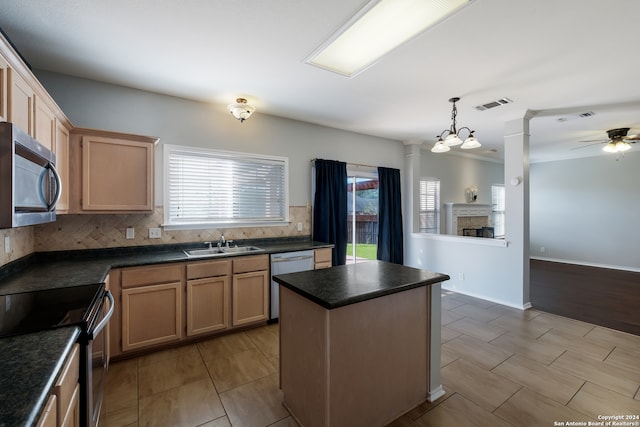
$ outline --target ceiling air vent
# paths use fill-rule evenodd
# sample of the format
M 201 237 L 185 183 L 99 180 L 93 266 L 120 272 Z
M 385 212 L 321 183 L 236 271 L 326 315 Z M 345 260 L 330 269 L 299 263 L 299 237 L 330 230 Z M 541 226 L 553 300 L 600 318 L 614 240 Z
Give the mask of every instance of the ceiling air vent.
M 513 102 L 511 99 L 505 97 L 500 99 L 483 104 L 475 107 L 477 110 L 482 111 L 493 108 Z
M 571 120 L 573 120 L 579 118 L 588 118 L 596 115 L 596 113 L 592 111 L 588 111 L 590 112 L 586 112 L 579 114 L 571 116 L 565 116 L 555 119 L 559 122 L 565 122 Z

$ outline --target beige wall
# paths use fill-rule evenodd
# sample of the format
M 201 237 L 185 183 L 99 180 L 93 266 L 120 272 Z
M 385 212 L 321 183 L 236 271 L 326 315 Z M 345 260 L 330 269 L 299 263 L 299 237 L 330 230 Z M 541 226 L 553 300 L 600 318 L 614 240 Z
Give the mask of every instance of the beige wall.
M 240 123 L 232 118 L 223 106 L 194 101 L 36 70 L 37 77 L 64 111 L 75 126 L 125 132 L 160 137 L 160 142 L 156 150 L 155 195 L 156 210 L 152 215 L 60 215 L 55 223 L 9 230 L 0 230 L 0 235 L 11 235 L 13 252 L 6 254 L 0 249 L 0 266 L 36 251 L 43 252 L 52 251 L 210 241 L 217 241 L 222 232 L 227 239 L 251 239 L 310 235 L 311 173 L 311 159 L 320 158 L 403 169 L 404 148 L 400 142 L 263 114 L 259 110 L 246 123 Z M 148 228 L 160 226 L 163 220 L 163 144 L 184 145 L 287 157 L 289 161 L 290 225 L 283 227 L 264 227 L 168 231 L 162 229 L 162 239 L 148 239 Z M 129 240 L 124 238 L 126 227 L 134 227 L 136 238 Z M 303 231 L 297 231 L 297 223 L 303 223 Z

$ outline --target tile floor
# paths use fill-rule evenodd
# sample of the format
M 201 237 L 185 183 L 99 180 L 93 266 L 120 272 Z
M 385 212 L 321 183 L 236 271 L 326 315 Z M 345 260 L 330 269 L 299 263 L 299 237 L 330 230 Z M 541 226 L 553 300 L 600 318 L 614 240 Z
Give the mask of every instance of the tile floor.
M 534 310 L 522 311 L 444 290 L 442 298 L 442 380 L 447 394 L 436 402 L 422 404 L 392 423 L 389 427 L 464 426 L 555 426 L 561 423 L 597 421 L 599 415 L 640 415 L 640 337 Z M 269 427 L 297 426 L 282 405 L 282 394 L 278 388 L 278 325 L 271 325 L 112 364 L 109 371 L 105 403 L 107 427 L 137 426 L 206 427 L 242 426 Z

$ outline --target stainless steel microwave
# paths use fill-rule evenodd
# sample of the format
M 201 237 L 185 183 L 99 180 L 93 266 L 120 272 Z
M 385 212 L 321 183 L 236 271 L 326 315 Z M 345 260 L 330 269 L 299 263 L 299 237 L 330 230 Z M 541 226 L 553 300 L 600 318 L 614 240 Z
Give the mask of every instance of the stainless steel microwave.
M 61 181 L 55 167 L 55 154 L 12 123 L 6 122 L 0 122 L 0 228 L 10 228 L 52 222 L 56 219 L 55 208 L 61 194 L 62 188 Z

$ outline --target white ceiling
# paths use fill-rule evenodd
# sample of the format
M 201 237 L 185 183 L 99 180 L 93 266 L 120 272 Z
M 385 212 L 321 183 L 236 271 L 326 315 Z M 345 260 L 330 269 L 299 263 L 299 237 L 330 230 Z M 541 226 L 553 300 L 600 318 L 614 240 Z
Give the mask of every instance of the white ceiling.
M 458 95 L 458 125 L 472 127 L 484 147 L 471 151 L 481 156 L 502 157 L 504 121 L 522 118 L 528 109 L 539 113 L 531 123 L 531 161 L 603 154 L 599 145 L 582 148 L 581 140 L 606 139 L 606 129 L 630 126 L 632 133 L 640 133 L 640 87 L 637 22 L 640 15 L 640 0 L 473 0 L 469 6 L 382 58 L 378 63 L 351 79 L 304 64 L 304 59 L 363 6 L 367 0 L 19 0 L 0 0 L 0 24 L 32 67 L 167 94 L 227 105 L 242 95 L 258 108 L 256 114 L 270 114 L 397 140 L 422 140 L 430 148 L 437 135 L 450 125 L 451 105 L 447 99 Z M 510 98 L 514 103 L 481 112 L 473 107 L 504 97 Z M 586 119 L 578 116 L 587 111 L 596 114 Z

